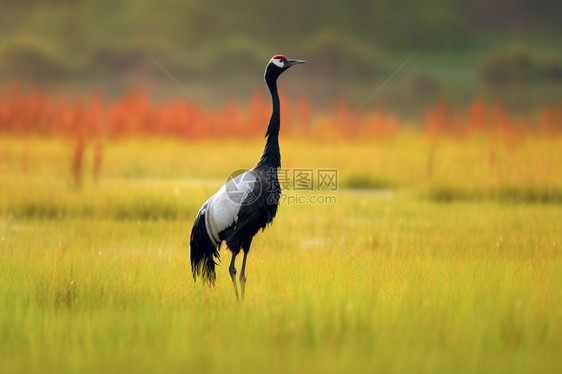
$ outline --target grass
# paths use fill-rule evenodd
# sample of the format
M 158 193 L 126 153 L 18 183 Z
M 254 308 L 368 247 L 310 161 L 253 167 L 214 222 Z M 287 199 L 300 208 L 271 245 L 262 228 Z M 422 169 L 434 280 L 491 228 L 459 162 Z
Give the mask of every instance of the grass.
M 82 190 L 72 189 L 69 169 L 72 147 L 59 140 L 28 139 L 27 145 L 14 139 L 1 139 L 0 166 L 5 177 L 0 180 L 0 303 L 0 371 L 5 372 L 321 372 L 560 372 L 559 352 L 562 347 L 562 271 L 559 200 L 503 199 L 500 193 L 484 194 L 497 188 L 531 189 L 540 186 L 559 192 L 560 140 L 531 139 L 512 153 L 500 147 L 493 167 L 486 164 L 487 143 L 483 140 L 445 141 L 438 148 L 433 176 L 426 176 L 427 148 L 425 139 L 407 134 L 389 142 L 330 143 L 313 158 L 305 160 L 315 144 L 283 139 L 283 161 L 285 167 L 337 167 L 341 188 L 321 193 L 337 197 L 337 204 L 282 205 L 273 226 L 256 236 L 249 256 L 247 298 L 243 304 L 236 303 L 226 265 L 230 257 L 223 249 L 216 287 L 210 288 L 190 280 L 187 245 L 190 225 L 202 202 L 221 184 L 230 171 L 254 162 L 228 140 L 194 144 L 160 140 L 139 140 L 106 144 L 104 176 L 96 184 L 88 177 Z M 367 184 L 382 180 L 391 189 L 384 194 L 361 185 L 362 175 Z M 431 192 L 446 185 L 454 196 L 445 204 Z M 29 153 L 29 169 L 23 173 L 19 161 L 26 148 Z M 259 155 L 261 141 L 244 144 L 251 155 Z M 201 160 L 197 155 L 204 151 L 219 153 Z

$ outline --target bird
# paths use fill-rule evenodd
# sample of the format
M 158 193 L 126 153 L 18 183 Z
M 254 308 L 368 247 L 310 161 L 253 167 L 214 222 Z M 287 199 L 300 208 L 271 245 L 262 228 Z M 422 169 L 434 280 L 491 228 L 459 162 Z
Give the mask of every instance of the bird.
M 305 63 L 305 60 L 289 59 L 283 55 L 275 55 L 267 63 L 264 76 L 265 82 L 270 92 L 272 101 L 272 113 L 265 133 L 266 143 L 260 160 L 253 168 L 233 177 L 229 177 L 224 185 L 202 205 L 195 219 L 190 237 L 190 254 L 193 278 L 201 277 L 207 283 L 214 285 L 216 280 L 215 259 L 220 260 L 219 250 L 223 241 L 232 254 L 229 270 L 233 285 L 236 299 L 240 301 L 236 277 L 235 260 L 240 251 L 243 250 L 243 259 L 239 278 L 242 298 L 244 299 L 246 282 L 247 278 L 245 274 L 247 257 L 254 237 L 261 228 L 262 232 L 273 220 L 277 212 L 281 194 L 281 190 L 278 178 L 278 170 L 281 166 L 281 159 L 279 143 L 280 117 L 280 100 L 277 87 L 277 80 L 280 75 L 292 66 Z

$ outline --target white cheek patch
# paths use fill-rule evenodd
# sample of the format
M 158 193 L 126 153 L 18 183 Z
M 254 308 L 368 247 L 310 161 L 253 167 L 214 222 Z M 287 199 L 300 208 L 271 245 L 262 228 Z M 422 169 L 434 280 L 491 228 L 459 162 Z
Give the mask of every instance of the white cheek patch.
M 285 67 L 284 66 L 284 62 L 281 60 L 277 58 L 272 58 L 270 61 L 270 63 L 272 63 L 281 68 Z

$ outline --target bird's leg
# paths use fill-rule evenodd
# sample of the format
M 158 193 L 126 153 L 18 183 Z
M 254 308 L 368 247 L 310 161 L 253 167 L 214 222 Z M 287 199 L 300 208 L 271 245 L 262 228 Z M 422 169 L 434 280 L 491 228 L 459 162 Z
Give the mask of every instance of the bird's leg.
M 240 281 L 242 296 L 242 300 L 244 300 L 245 291 L 245 287 L 246 281 L 245 271 L 247 256 L 248 252 L 246 251 L 244 251 L 244 253 L 241 271 L 240 276 Z
M 232 258 L 229 268 L 229 272 L 232 280 L 236 298 L 239 302 L 240 299 L 239 296 L 238 289 L 236 281 L 236 274 L 235 261 L 236 255 L 233 251 Z

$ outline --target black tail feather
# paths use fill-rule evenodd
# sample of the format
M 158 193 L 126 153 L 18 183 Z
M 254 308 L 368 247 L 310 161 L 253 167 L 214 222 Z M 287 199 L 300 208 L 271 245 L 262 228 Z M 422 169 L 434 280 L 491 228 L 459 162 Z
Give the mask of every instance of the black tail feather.
M 216 263 L 214 259 L 215 258 L 219 259 L 219 246 L 212 243 L 208 235 L 205 225 L 205 213 L 204 213 L 197 216 L 192 229 L 190 240 L 192 273 L 195 281 L 198 274 L 204 281 L 214 284 L 216 277 L 215 267 Z

